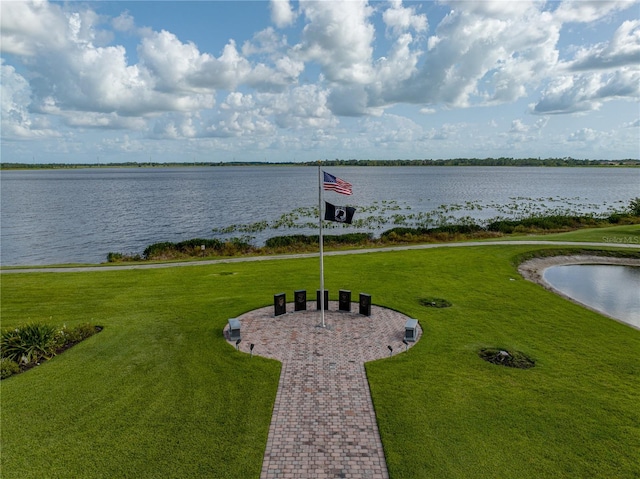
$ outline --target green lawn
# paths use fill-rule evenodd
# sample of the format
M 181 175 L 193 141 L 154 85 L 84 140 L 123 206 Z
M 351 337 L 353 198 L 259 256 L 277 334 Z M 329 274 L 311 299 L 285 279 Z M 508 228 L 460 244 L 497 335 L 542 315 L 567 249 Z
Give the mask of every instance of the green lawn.
M 613 246 L 621 244 L 631 244 L 640 247 L 640 225 L 624 225 L 608 227 L 584 229 L 561 233 L 545 235 L 507 235 L 496 240 L 532 240 L 565 241 L 579 241 L 588 242 L 607 243 Z
M 640 331 L 581 308 L 521 279 L 513 263 L 515 256 L 538 247 L 504 245 L 325 257 L 325 282 L 334 300 L 340 288 L 370 293 L 374 303 L 396 309 L 420 320 L 425 336 L 407 353 L 366 365 L 391 478 L 468 477 L 569 478 L 637 478 L 640 474 Z M 271 303 L 274 293 L 318 288 L 318 260 L 313 258 L 147 270 L 2 275 L 1 296 L 2 328 L 36 320 L 71 325 L 89 321 L 105 327 L 103 331 L 54 359 L 26 373 L 1 381 L 2 478 L 258 478 L 280 371 L 278 362 L 236 352 L 221 337 L 228 318 Z M 476 355 L 483 346 L 521 350 L 537 360 L 535 369 L 516 370 L 488 364 Z M 420 297 L 441 297 L 453 303 L 451 308 L 435 309 L 419 305 Z

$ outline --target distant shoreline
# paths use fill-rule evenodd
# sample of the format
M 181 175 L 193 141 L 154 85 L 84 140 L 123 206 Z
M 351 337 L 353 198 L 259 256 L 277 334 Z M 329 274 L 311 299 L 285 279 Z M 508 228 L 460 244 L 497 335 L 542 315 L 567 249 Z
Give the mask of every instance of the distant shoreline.
M 294 166 L 299 167 L 320 165 L 325 167 L 342 166 L 405 166 L 409 167 L 426 166 L 471 166 L 494 167 L 640 167 L 640 159 L 600 160 L 593 160 L 566 158 L 549 158 L 545 159 L 527 158 L 457 158 L 451 159 L 393 160 L 325 160 L 309 162 L 244 162 L 173 162 L 169 163 L 151 162 L 86 163 L 82 164 L 48 163 L 24 163 L 4 162 L 0 163 L 0 170 L 69 169 L 80 169 L 93 168 L 97 169 L 110 168 L 159 168 L 216 167 L 259 166 Z

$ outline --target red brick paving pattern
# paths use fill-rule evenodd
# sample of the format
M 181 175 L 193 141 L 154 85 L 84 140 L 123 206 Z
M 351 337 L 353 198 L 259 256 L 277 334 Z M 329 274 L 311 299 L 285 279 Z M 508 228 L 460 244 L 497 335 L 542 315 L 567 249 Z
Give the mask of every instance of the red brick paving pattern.
M 389 478 L 374 412 L 364 366 L 365 362 L 390 356 L 388 345 L 392 346 L 394 355 L 405 351 L 406 346 L 402 343 L 407 316 L 392 310 L 372 305 L 370 317 L 358 314 L 359 303 L 351 303 L 351 312 L 338 311 L 338 302 L 331 301 L 325 315 L 325 329 L 315 302 L 307 302 L 307 311 L 293 312 L 293 303 L 287 304 L 287 314 L 275 317 L 273 306 L 248 312 L 237 318 L 241 324 L 241 336 L 240 351 L 248 353 L 251 342 L 255 345 L 253 354 L 280 360 L 283 364 L 260 479 L 304 478 L 309 479 L 341 478 L 356 479 L 382 479 Z M 418 325 L 417 340 L 422 335 Z

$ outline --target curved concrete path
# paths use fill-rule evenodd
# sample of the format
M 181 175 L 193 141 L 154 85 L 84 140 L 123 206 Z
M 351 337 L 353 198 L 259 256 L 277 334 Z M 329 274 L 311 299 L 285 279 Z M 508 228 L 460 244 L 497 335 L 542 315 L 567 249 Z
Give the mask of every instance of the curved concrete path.
M 154 269 L 174 267 L 199 266 L 220 264 L 274 260 L 283 260 L 295 258 L 310 258 L 319 256 L 318 252 L 311 253 L 237 257 L 220 259 L 159 263 L 118 264 L 114 265 L 108 264 L 101 265 L 24 267 L 16 266 L 4 266 L 0 268 L 0 274 L 39 273 L 57 273 L 110 271 L 144 269 Z M 609 247 L 639 249 L 640 245 L 635 243 L 580 242 L 560 241 L 523 240 L 519 241 L 507 240 L 505 241 L 477 241 L 450 243 L 434 243 L 385 247 L 324 252 L 324 257 L 333 256 L 409 250 L 482 246 L 521 245 L 540 245 L 594 247 Z
M 294 303 L 287 304 L 287 313 L 276 317 L 272 306 L 248 312 L 237 318 L 241 324 L 241 342 L 238 346 L 239 351 L 250 353 L 250 344 L 254 344 L 253 354 L 276 359 L 283 363 L 261 474 L 262 479 L 290 478 L 319 479 L 323 478 L 384 479 L 389 478 L 364 366 L 365 362 L 391 356 L 388 346 L 392 346 L 394 355 L 405 351 L 406 346 L 402 343 L 407 316 L 392 310 L 372 305 L 371 316 L 360 315 L 358 303 L 351 303 L 351 312 L 338 311 L 338 301 L 331 301 L 325 315 L 325 328 L 315 302 L 307 302 L 307 310 L 294 312 Z M 236 342 L 228 340 L 228 325 L 223 333 L 233 348 Z M 417 340 L 422 336 L 418 325 Z

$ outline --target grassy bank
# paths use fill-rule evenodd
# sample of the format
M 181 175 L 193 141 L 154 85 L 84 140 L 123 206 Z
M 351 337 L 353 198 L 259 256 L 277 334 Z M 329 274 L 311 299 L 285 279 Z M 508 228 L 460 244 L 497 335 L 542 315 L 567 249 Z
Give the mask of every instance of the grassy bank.
M 605 228 L 598 228 L 581 230 L 555 234 L 551 235 L 534 235 L 520 236 L 519 239 L 534 240 L 567 241 L 578 241 L 589 242 L 606 243 L 612 246 L 621 245 L 636 245 L 640 248 L 640 225 L 628 225 L 624 226 L 617 226 Z M 517 238 L 507 238 L 511 240 Z
M 386 305 L 420 320 L 424 338 L 407 353 L 366 365 L 391 478 L 467 477 L 637 477 L 640 470 L 637 447 L 640 442 L 640 363 L 640 331 L 590 312 L 520 278 L 513 263 L 517 256 L 537 249 L 526 245 L 388 252 L 325 258 L 326 285 L 335 300 L 339 287 L 371 293 L 375 304 Z M 87 478 L 135 477 L 140 478 L 175 477 L 258 478 L 281 366 L 277 362 L 236 352 L 221 337 L 228 318 L 271 303 L 274 292 L 317 289 L 317 258 L 162 269 L 80 273 L 3 275 L 1 301 L 2 327 L 11 327 L 29 320 L 72 325 L 89 322 L 103 326 L 103 331 L 34 369 L 1 382 L 2 477 L 6 478 L 80 477 Z M 476 352 L 484 346 L 522 351 L 537 361 L 534 368 L 520 371 L 481 361 Z M 424 297 L 444 298 L 453 305 L 447 309 L 426 308 L 419 301 Z

